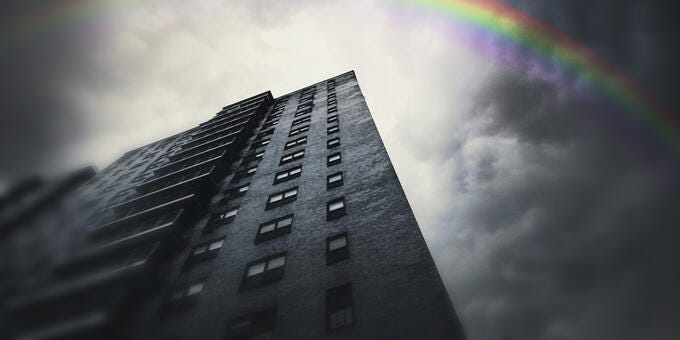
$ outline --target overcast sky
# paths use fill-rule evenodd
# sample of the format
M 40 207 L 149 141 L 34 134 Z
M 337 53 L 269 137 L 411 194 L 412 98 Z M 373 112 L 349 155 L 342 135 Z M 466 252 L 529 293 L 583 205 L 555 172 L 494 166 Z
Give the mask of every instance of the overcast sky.
M 276 96 L 354 69 L 380 132 L 470 339 L 680 339 L 680 287 L 678 239 L 679 161 L 648 130 L 630 121 L 626 113 L 613 108 L 577 78 L 563 77 L 558 70 L 537 72 L 532 62 L 510 64 L 493 57 L 456 38 L 456 24 L 438 16 L 412 10 L 388 1 L 174 1 L 137 3 L 96 13 L 0 48 L 1 93 L 0 182 L 3 186 L 32 173 L 55 174 L 89 164 L 104 167 L 128 150 L 195 126 L 229 103 L 269 89 Z M 676 9 L 672 2 L 616 0 L 584 1 L 565 0 L 545 2 L 518 0 L 509 2 L 568 33 L 621 66 L 678 113 L 678 59 Z M 1 10 L 0 22 L 28 10 L 38 1 L 24 1 Z

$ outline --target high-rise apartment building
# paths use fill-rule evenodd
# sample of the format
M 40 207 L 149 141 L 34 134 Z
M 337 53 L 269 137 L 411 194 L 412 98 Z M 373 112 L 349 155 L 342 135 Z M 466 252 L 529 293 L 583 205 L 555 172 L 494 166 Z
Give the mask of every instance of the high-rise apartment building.
M 275 99 L 268 91 L 225 107 L 209 120 L 192 129 L 129 152 L 81 187 L 70 199 L 83 203 L 78 214 L 60 224 L 60 233 L 43 236 L 53 250 L 30 277 L 18 275 L 5 291 L 1 326 L 5 337 L 21 339 L 463 339 L 463 334 L 447 294 L 378 133 L 352 71 Z

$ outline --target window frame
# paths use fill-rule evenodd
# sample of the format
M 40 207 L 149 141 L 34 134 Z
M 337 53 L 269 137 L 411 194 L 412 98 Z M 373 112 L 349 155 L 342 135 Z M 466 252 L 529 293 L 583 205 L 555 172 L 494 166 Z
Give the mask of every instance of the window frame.
M 278 253 L 247 263 L 246 265 L 241 283 L 240 290 L 243 291 L 254 289 L 276 282 L 284 278 L 285 271 L 285 267 L 288 261 L 288 255 L 286 251 Z M 248 276 L 251 268 L 264 263 L 265 266 L 262 272 Z M 279 258 L 283 257 L 283 265 L 274 268 L 270 268 L 270 263 L 275 260 L 279 259 Z
M 341 171 L 333 173 L 327 176 L 326 182 L 327 186 L 327 190 L 333 189 L 344 185 L 344 175 L 342 171 Z M 336 181 L 332 182 L 329 180 L 333 177 L 340 175 L 340 179 Z
M 259 224 L 254 243 L 257 244 L 280 237 L 285 235 L 291 233 L 293 224 L 295 220 L 294 218 L 294 214 L 290 214 Z M 271 225 L 274 224 L 274 229 L 271 231 L 263 233 L 262 232 L 263 227 Z M 290 219 L 290 223 L 286 225 L 280 226 L 279 227 L 279 223 Z
M 299 194 L 299 189 L 297 185 L 288 189 L 277 192 L 268 196 L 267 202 L 265 210 L 267 210 L 283 205 L 296 201 Z M 280 199 L 274 202 L 271 201 L 272 197 L 278 196 L 281 195 Z M 294 195 L 287 197 L 286 198 L 286 194 L 293 191 L 295 191 Z
M 309 125 L 305 125 L 305 126 L 298 127 L 294 129 L 289 132 L 289 137 L 291 137 L 305 132 L 309 131 Z
M 326 327 L 328 331 L 333 331 L 353 325 L 355 322 L 354 307 L 353 288 L 350 282 L 342 285 L 331 288 L 326 291 Z M 351 319 L 349 321 L 337 326 L 334 326 L 331 318 L 334 314 L 342 312 L 349 310 Z
M 217 238 L 197 244 L 192 247 L 186 262 L 187 266 L 191 267 L 192 266 L 212 258 L 217 257 L 220 251 L 224 246 L 225 241 L 225 237 L 222 236 Z M 219 247 L 214 249 L 210 249 L 216 242 L 220 242 Z M 196 254 L 196 250 L 205 247 L 205 249 L 200 253 Z
M 341 145 L 339 137 L 337 137 L 327 140 L 327 149 L 331 149 L 337 147 Z
M 331 200 L 327 202 L 326 209 L 327 221 L 334 220 L 346 215 L 346 205 L 345 198 L 346 197 L 342 196 Z M 342 207 L 337 209 L 331 210 L 331 205 L 342 202 Z
M 350 258 L 349 249 L 349 245 L 350 243 L 347 231 L 326 238 L 326 264 L 330 265 Z M 331 243 L 336 240 L 345 238 L 345 245 L 341 248 L 331 249 Z
M 287 141 L 284 146 L 284 150 L 288 150 L 296 147 L 301 145 L 305 145 L 307 142 L 307 136 L 303 136 L 292 140 Z
M 273 185 L 279 184 L 295 178 L 297 178 L 301 176 L 302 168 L 302 164 L 298 165 L 290 168 L 276 173 L 274 177 Z M 285 177 L 281 178 L 278 177 L 284 174 L 288 174 Z M 294 170 L 298 170 L 298 171 L 292 174 L 290 173 L 296 171 Z
M 305 149 L 300 149 L 302 150 L 297 150 L 297 151 L 286 154 L 281 157 L 279 165 L 282 165 L 294 162 L 303 159 L 305 155 Z
M 268 308 L 264 309 L 244 315 L 239 316 L 231 319 L 226 332 L 226 339 L 252 339 L 257 336 L 261 336 L 268 333 L 273 334 L 276 327 L 276 322 L 277 306 L 273 306 Z M 233 327 L 241 324 L 245 325 L 238 328 Z
M 327 165 L 328 167 L 342 163 L 342 157 L 341 152 L 337 152 L 327 156 Z M 335 157 L 338 156 L 338 158 L 334 160 L 330 160 Z

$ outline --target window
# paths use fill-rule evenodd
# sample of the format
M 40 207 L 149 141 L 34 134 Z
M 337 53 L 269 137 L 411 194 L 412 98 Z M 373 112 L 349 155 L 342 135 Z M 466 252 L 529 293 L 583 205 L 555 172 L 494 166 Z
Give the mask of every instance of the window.
M 197 297 L 202 291 L 205 285 L 205 279 L 201 279 L 190 283 L 186 285 L 175 288 L 170 294 L 167 300 L 169 307 L 174 308 L 187 306 L 195 302 Z
M 255 288 L 266 284 L 280 280 L 283 276 L 286 259 L 286 253 L 281 253 L 249 263 L 245 272 L 241 287 L 242 290 Z
M 274 121 L 269 121 L 267 122 L 263 125 L 262 129 L 265 129 L 273 127 L 277 125 L 279 121 L 280 120 L 272 120 Z M 273 134 L 273 130 L 274 129 L 270 130 Z
M 291 125 L 292 126 L 298 125 L 304 123 L 309 123 L 311 121 L 311 117 L 309 116 L 306 117 L 294 120 Z
M 230 192 L 229 196 L 232 197 L 240 197 L 244 195 L 245 195 L 249 188 L 249 183 L 247 183 L 247 184 L 239 186 L 230 190 Z
M 327 159 L 327 166 L 330 166 L 335 165 L 341 163 L 342 159 L 341 160 L 341 155 L 339 152 L 328 156 Z
M 276 315 L 276 307 L 272 307 L 267 309 L 236 318 L 231 321 L 228 328 L 227 335 L 227 340 L 268 340 L 273 338 L 273 331 L 275 327 Z
M 337 125 L 335 126 L 329 127 L 327 130 L 328 135 L 335 133 L 339 131 L 339 127 Z
M 311 113 L 312 111 L 312 107 L 313 106 L 309 105 L 298 109 L 294 115 L 295 118 L 303 116 Z
M 329 124 L 334 122 L 338 122 L 338 116 L 336 115 L 332 115 L 334 116 L 330 116 L 327 120 L 327 124 L 328 122 Z
M 293 215 L 291 214 L 286 216 L 273 220 L 263 223 L 259 227 L 258 232 L 256 236 L 255 243 L 258 243 L 276 238 L 291 232 L 292 225 L 293 221 Z
M 287 142 L 284 147 L 284 150 L 292 148 L 297 146 L 306 144 L 307 140 L 307 137 L 305 136 Z
M 343 260 L 349 258 L 349 254 L 348 241 L 347 233 L 343 233 L 338 235 L 333 236 L 326 239 L 326 264 L 329 265 Z
M 260 140 L 254 141 L 252 148 L 254 149 L 256 148 L 265 146 L 269 144 L 270 140 L 268 139 L 263 139 L 265 140 Z
M 257 137 L 259 139 L 261 139 L 266 136 L 272 135 L 274 132 L 273 128 L 259 133 Z M 264 130 L 264 127 L 263 128 Z
M 224 243 L 224 237 L 217 239 L 194 246 L 188 259 L 188 264 L 191 265 L 213 257 L 217 256 Z
M 329 330 L 333 330 L 353 324 L 354 321 L 353 308 L 352 287 L 350 283 L 327 290 L 326 295 L 326 314 L 327 326 Z
M 281 158 L 279 166 L 280 165 L 281 165 L 295 161 L 303 158 L 305 153 L 304 149 L 296 152 L 285 155 Z
M 343 178 L 343 174 L 342 172 L 338 172 L 327 176 L 327 189 L 329 190 L 343 185 L 344 183 Z
M 331 106 L 337 105 L 337 100 L 334 98 L 332 98 L 328 100 L 328 105 Z
M 251 153 L 244 157 L 243 163 L 246 164 L 254 161 L 258 161 L 262 159 L 265 152 L 265 150 L 255 150 L 255 151 Z
M 274 184 L 276 184 L 284 182 L 300 176 L 301 172 L 302 166 L 300 165 L 278 173 L 275 175 Z
M 266 209 L 268 209 L 282 205 L 288 203 L 295 201 L 297 198 L 298 190 L 297 187 L 292 188 L 269 196 L 267 204 Z
M 327 141 L 327 148 L 330 149 L 336 147 L 340 145 L 340 139 L 338 138 L 334 138 Z
M 327 111 L 330 115 L 330 113 L 334 113 L 338 112 L 338 111 L 336 106 L 331 106 L 333 107 L 329 107 Z
M 290 131 L 289 136 L 291 137 L 298 134 L 305 132 L 309 130 L 309 126 L 304 126 L 299 128 L 293 129 Z
M 257 167 L 258 166 L 254 166 L 237 172 L 234 176 L 234 180 L 237 181 L 247 177 L 251 176 L 256 173 Z
M 206 228 L 205 232 L 210 232 L 216 228 L 221 226 L 227 224 L 231 223 L 234 219 L 238 212 L 238 206 L 237 208 L 233 208 L 214 213 L 211 217 L 207 224 L 205 228 Z
M 344 197 L 337 199 L 331 201 L 327 203 L 327 220 L 330 220 L 338 218 L 345 215 L 345 206 Z

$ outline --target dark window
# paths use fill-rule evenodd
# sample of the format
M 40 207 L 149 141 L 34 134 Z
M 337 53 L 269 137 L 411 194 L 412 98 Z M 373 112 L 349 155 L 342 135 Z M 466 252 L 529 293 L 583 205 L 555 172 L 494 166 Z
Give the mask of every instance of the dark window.
M 343 174 L 342 172 L 338 172 L 327 176 L 327 189 L 329 190 L 343 185 L 344 183 Z
M 344 197 L 340 197 L 342 198 L 335 199 L 327 203 L 327 220 L 330 220 L 338 218 L 345 215 L 346 212 L 345 205 Z
M 354 321 L 353 308 L 352 287 L 350 283 L 327 290 L 326 295 L 326 314 L 327 326 L 329 330 L 333 330 L 353 324 Z
M 273 127 L 277 125 L 279 121 L 280 120 L 272 120 L 274 121 L 269 121 L 264 124 L 262 128 L 263 129 L 265 129 Z M 272 131 L 271 129 L 272 133 L 273 133 L 273 128 Z
M 306 144 L 307 140 L 307 137 L 305 136 L 287 142 L 284 147 L 284 150 L 292 148 L 297 146 Z
M 241 287 L 242 290 L 255 288 L 273 282 L 280 280 L 283 276 L 286 259 L 286 253 L 284 252 L 255 261 L 248 264 L 244 275 Z
M 343 260 L 349 258 L 349 250 L 347 233 L 343 233 L 338 235 L 333 236 L 326 239 L 326 262 L 328 266 L 332 264 Z
M 305 132 L 309 130 L 309 126 L 302 126 L 304 127 L 297 128 L 290 131 L 289 136 L 291 136 L 291 137 L 298 134 Z
M 187 264 L 190 265 L 200 262 L 213 257 L 217 256 L 224 243 L 224 237 L 220 238 L 194 246 L 188 259 Z
M 268 340 L 273 338 L 273 332 L 275 327 L 276 317 L 276 307 L 272 307 L 265 310 L 236 318 L 231 321 L 227 333 L 227 340 Z
M 247 164 L 248 163 L 255 161 L 258 161 L 262 159 L 265 152 L 264 150 L 255 150 L 255 151 L 251 153 L 244 157 L 243 163 Z
M 336 115 L 332 115 L 334 116 L 330 116 L 327 120 L 327 123 L 331 123 L 339 121 L 338 120 L 338 116 Z
M 301 118 L 300 118 L 293 121 L 291 125 L 292 126 L 298 125 L 304 123 L 308 123 L 311 121 L 311 117 L 309 116 Z
M 167 299 L 167 303 L 169 308 L 174 309 L 178 308 L 187 307 L 196 302 L 197 298 L 202 291 L 205 285 L 205 279 L 200 279 L 185 285 L 179 286 L 172 290 Z
M 335 126 L 329 127 L 327 130 L 328 135 L 335 133 L 339 131 L 339 127 L 337 125 Z
M 230 189 L 229 193 L 229 197 L 232 198 L 236 197 L 240 197 L 246 194 L 249 188 L 250 183 L 246 183 L 248 184 L 243 185 Z
M 265 241 L 276 238 L 291 232 L 292 225 L 293 221 L 293 214 L 292 214 L 273 220 L 263 223 L 259 226 L 257 235 L 256 236 L 255 243 L 259 243 Z
M 221 226 L 227 224 L 231 223 L 234 219 L 238 212 L 238 207 L 234 208 L 230 208 L 213 214 L 212 215 L 205 228 L 204 232 L 208 233 Z
M 269 196 L 267 203 L 266 208 L 267 209 L 273 208 L 281 205 L 295 201 L 297 198 L 298 193 L 298 189 L 299 188 L 295 187 Z
M 341 155 L 339 152 L 328 156 L 327 159 L 327 166 L 330 166 L 335 165 L 341 163 L 342 159 L 341 160 Z
M 300 176 L 302 167 L 301 165 L 295 167 L 279 172 L 275 175 L 274 184 L 276 184 L 284 182 Z
M 313 106 L 309 105 L 302 108 L 299 108 L 294 115 L 295 118 L 310 114 L 312 111 L 312 107 Z
M 281 165 L 295 161 L 296 161 L 303 158 L 305 153 L 305 149 L 297 151 L 296 152 L 285 155 L 281 158 L 279 166 L 280 165 Z
M 331 106 L 333 107 L 329 107 L 327 111 L 329 113 L 334 113 L 338 112 L 338 111 L 336 106 Z
M 247 177 L 254 175 L 257 169 L 257 165 L 249 168 L 238 171 L 234 176 L 234 181 L 238 181 Z
M 266 136 L 272 135 L 274 133 L 274 129 L 273 128 L 262 132 L 258 134 L 257 138 L 260 139 L 261 139 Z
M 252 146 L 251 149 L 254 149 L 268 145 L 270 140 L 268 139 L 263 139 L 265 140 L 260 140 L 254 141 Z
M 327 141 L 327 148 L 330 149 L 336 147 L 340 145 L 340 139 L 338 138 L 334 138 Z

